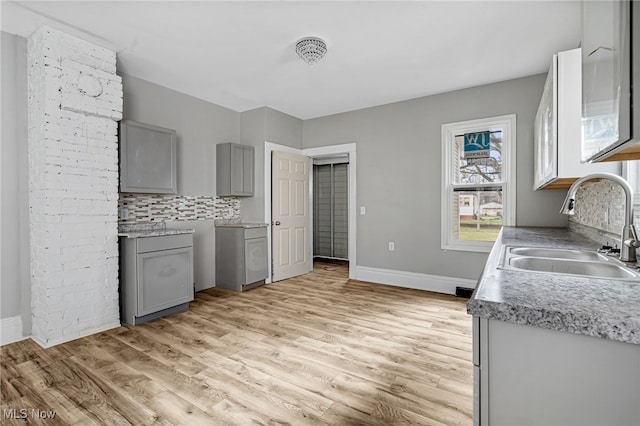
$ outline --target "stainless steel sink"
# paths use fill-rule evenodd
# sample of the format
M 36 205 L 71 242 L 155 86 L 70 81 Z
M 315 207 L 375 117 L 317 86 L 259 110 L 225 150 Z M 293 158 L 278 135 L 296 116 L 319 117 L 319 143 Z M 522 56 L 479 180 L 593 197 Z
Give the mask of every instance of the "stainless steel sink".
M 499 267 L 503 269 L 527 271 L 549 274 L 559 274 L 632 281 L 640 281 L 640 273 L 628 267 L 622 262 L 618 260 L 593 251 L 523 247 L 505 247 Z
M 517 248 L 511 248 L 510 253 L 514 255 L 549 258 L 560 259 L 565 259 L 585 261 L 608 261 L 609 258 L 602 254 L 592 251 L 584 251 L 564 249 L 532 248 L 533 247 L 521 247 Z
M 619 279 L 625 279 L 629 280 L 637 278 L 638 275 L 633 271 L 625 267 L 608 263 L 545 258 L 533 257 L 511 257 L 509 260 L 509 265 L 514 268 L 532 271 L 586 276 L 602 278 Z

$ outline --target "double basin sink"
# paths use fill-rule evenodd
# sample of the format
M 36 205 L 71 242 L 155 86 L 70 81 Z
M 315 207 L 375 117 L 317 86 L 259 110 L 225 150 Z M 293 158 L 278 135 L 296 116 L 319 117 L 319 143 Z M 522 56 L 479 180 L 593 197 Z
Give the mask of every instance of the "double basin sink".
M 587 251 L 564 249 L 560 249 L 504 246 L 500 265 L 500 269 L 516 270 L 556 274 L 562 274 L 618 280 L 633 281 L 640 281 L 640 273 L 619 260 L 595 251 Z

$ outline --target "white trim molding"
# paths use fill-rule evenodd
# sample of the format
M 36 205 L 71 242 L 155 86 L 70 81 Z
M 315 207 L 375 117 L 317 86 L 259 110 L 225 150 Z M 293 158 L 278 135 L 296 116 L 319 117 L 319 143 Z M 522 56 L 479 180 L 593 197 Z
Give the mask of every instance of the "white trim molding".
M 23 336 L 23 332 L 22 330 L 23 326 L 21 316 L 17 315 L 12 317 L 2 318 L 0 320 L 0 346 L 16 342 L 28 338 L 28 337 Z
M 98 327 L 85 330 L 81 333 L 70 335 L 65 336 L 65 335 L 49 340 L 45 342 L 36 336 L 31 336 L 31 339 L 44 348 L 48 348 L 75 340 L 106 331 L 117 328 L 122 326 L 119 321 L 113 323 Z
M 454 295 L 456 291 L 456 287 L 475 288 L 476 284 L 476 280 L 426 274 L 393 270 L 362 266 L 357 266 L 357 280 L 400 287 L 422 290 Z

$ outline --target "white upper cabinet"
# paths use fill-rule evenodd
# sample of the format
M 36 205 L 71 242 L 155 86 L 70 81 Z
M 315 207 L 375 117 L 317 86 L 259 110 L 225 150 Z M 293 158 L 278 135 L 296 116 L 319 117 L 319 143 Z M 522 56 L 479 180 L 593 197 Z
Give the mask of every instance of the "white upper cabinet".
M 634 54 L 640 47 L 640 31 L 631 31 L 634 26 L 640 29 L 638 25 L 640 21 L 640 1 L 611 0 L 607 1 L 583 1 L 582 42 L 582 69 L 583 75 L 582 96 L 582 160 L 592 162 L 640 159 L 640 108 L 632 106 L 633 90 L 633 81 L 640 81 L 640 55 Z M 636 99 L 640 94 L 640 90 L 636 87 Z
M 596 164 L 582 163 L 580 150 L 581 134 L 581 48 L 561 52 L 553 56 L 534 124 L 534 189 L 567 189 L 576 179 L 593 172 L 606 172 L 619 173 L 620 168 L 618 163 Z

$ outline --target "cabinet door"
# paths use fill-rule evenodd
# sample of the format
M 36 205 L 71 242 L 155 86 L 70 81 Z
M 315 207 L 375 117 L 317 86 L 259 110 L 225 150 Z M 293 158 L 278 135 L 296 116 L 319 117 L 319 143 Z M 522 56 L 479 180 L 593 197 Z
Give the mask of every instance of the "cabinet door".
M 535 164 L 534 189 L 537 189 L 550 181 L 557 176 L 558 171 L 557 160 L 557 146 L 558 142 L 557 127 L 557 81 L 556 77 L 557 73 L 557 56 L 554 54 L 552 62 L 545 84 L 538 110 L 535 118 L 534 129 L 534 144 Z
M 238 145 L 231 145 L 231 183 L 231 191 L 232 195 L 245 196 L 253 195 L 254 191 L 253 185 L 254 177 L 254 151 L 253 147 Z
M 267 250 L 267 238 L 255 238 L 245 240 L 245 268 L 246 274 L 245 285 L 266 279 L 268 274 L 267 267 L 267 261 L 268 257 Z
M 182 248 L 137 254 L 138 284 L 138 316 L 146 315 L 193 300 L 193 256 L 191 247 Z
M 583 14 L 582 93 L 583 97 L 582 116 L 582 160 L 588 160 L 628 140 L 631 135 L 630 106 L 630 56 L 631 52 L 630 41 L 630 1 L 583 1 Z
M 147 193 L 166 193 L 173 194 L 177 193 L 177 136 L 174 130 L 159 127 L 127 120 L 123 120 L 120 124 L 120 192 Z

